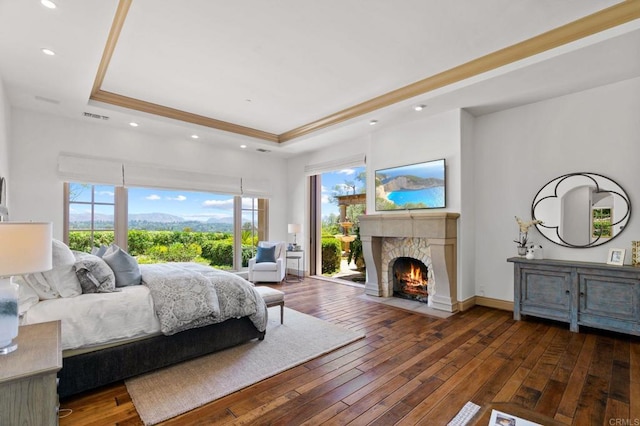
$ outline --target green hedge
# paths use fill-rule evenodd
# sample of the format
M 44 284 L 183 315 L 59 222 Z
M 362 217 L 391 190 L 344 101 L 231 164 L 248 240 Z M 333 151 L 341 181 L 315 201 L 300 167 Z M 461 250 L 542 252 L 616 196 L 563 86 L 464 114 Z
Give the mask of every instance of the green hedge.
M 193 232 L 129 230 L 128 235 L 128 252 L 132 255 L 137 257 L 141 263 L 150 263 L 172 261 L 204 261 L 213 266 L 223 269 L 229 269 L 233 267 L 233 235 L 218 232 L 214 233 Z M 114 231 L 104 231 L 94 232 L 94 242 L 92 246 L 90 239 L 90 231 L 70 231 L 69 236 L 69 247 L 74 250 L 90 252 L 93 246 L 109 245 L 114 242 Z M 249 258 L 254 254 L 253 246 L 242 246 L 242 264 L 247 267 Z
M 322 237 L 322 274 L 334 274 L 340 270 L 341 257 L 342 251 L 341 242 L 334 237 Z

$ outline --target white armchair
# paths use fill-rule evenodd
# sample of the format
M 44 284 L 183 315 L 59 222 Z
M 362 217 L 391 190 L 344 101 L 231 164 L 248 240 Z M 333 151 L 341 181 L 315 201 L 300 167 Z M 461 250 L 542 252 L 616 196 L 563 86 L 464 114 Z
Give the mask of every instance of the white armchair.
M 285 276 L 286 270 L 286 243 L 281 241 L 260 241 L 258 244 L 258 254 L 249 260 L 249 281 L 254 282 L 282 282 Z M 273 257 L 268 256 L 271 248 L 273 248 Z

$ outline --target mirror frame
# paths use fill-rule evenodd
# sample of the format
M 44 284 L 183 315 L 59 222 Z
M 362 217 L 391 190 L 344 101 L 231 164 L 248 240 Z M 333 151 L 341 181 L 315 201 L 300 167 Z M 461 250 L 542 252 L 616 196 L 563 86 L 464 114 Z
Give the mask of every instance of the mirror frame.
M 631 216 L 631 204 L 626 191 L 615 181 L 601 174 L 585 172 L 577 172 L 563 175 L 553 179 L 543 186 L 536 194 L 533 200 L 531 210 L 531 216 L 533 220 L 538 220 L 535 214 L 536 205 L 548 198 L 558 197 L 557 192 L 558 186 L 567 179 L 576 176 L 583 176 L 592 180 L 596 189 L 595 192 L 606 192 L 615 194 L 621 197 L 625 202 L 627 206 L 627 211 L 623 218 L 612 224 L 612 227 L 618 225 L 623 222 L 626 224 Z M 574 248 L 590 248 L 602 245 L 614 239 L 624 231 L 624 226 L 620 231 L 609 238 L 603 240 L 599 237 L 587 244 L 583 245 L 573 244 L 566 241 L 559 235 L 559 226 L 547 226 L 544 223 L 535 225 L 543 237 L 557 245 Z M 555 229 L 555 236 L 559 241 L 552 239 L 543 232 L 541 228 L 551 229 Z M 604 186 L 601 190 L 602 180 L 608 181 L 612 183 L 614 188 L 620 190 L 608 190 Z M 549 195 L 539 198 L 542 192 L 551 185 L 553 185 L 553 195 Z

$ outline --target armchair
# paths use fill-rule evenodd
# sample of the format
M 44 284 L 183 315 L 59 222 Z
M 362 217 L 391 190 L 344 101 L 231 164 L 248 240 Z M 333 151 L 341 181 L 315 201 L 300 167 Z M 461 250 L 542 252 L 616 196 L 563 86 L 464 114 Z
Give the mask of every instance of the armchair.
M 285 276 L 286 270 L 286 243 L 281 241 L 260 241 L 258 244 L 258 254 L 249 260 L 249 281 L 254 282 L 282 282 Z M 270 249 L 273 249 L 273 254 L 271 257 Z

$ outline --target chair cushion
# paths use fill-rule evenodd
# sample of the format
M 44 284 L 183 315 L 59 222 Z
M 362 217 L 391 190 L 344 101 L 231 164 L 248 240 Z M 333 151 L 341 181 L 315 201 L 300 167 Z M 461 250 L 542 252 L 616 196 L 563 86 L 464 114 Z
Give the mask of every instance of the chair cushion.
M 277 269 L 277 264 L 274 262 L 263 262 L 261 263 L 257 263 L 253 266 L 253 270 L 256 271 L 276 271 Z
M 256 263 L 260 263 L 269 262 L 274 263 L 276 260 L 275 256 L 275 252 L 276 246 L 268 247 L 261 247 L 257 247 Z
M 256 286 L 255 288 L 256 290 L 267 304 L 280 302 L 284 301 L 284 292 L 264 286 Z

